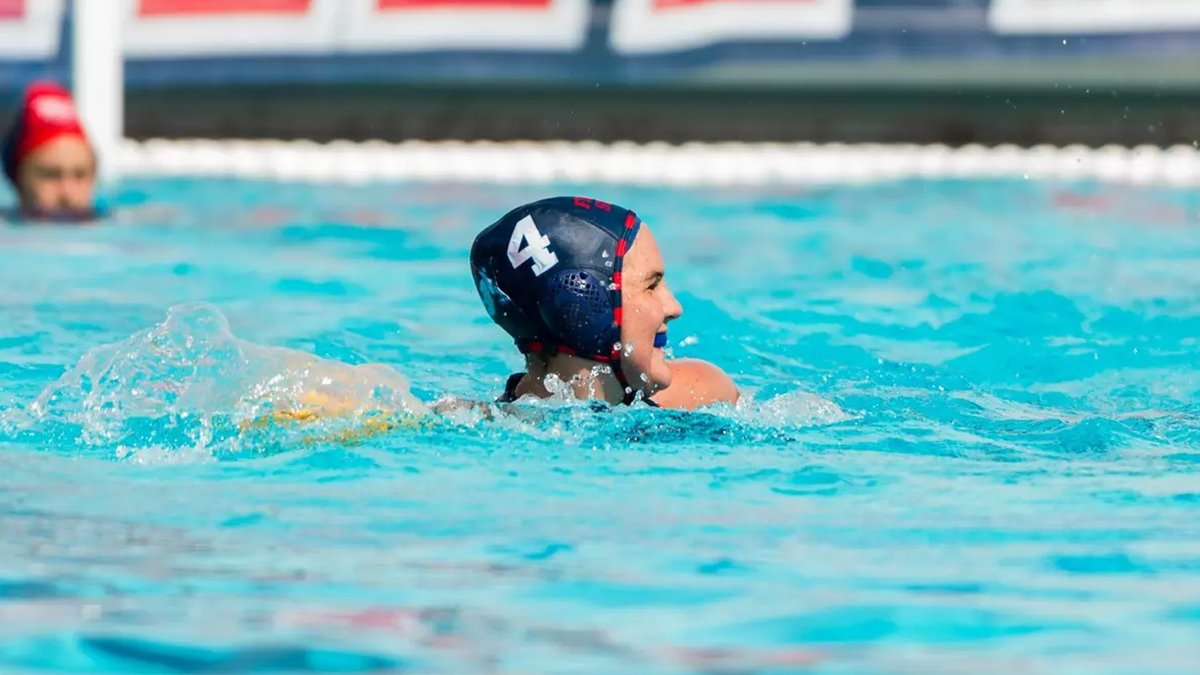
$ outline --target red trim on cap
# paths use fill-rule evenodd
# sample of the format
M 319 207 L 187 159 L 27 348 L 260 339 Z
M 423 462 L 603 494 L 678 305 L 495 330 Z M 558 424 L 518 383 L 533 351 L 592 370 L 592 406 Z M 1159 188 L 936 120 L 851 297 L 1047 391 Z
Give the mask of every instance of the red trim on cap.
M 524 354 L 541 353 L 551 350 L 549 345 L 540 341 L 532 340 L 523 342 L 518 341 L 517 345 L 520 352 Z M 560 344 L 552 344 L 554 353 L 560 353 L 572 356 L 579 356 L 578 351 L 566 345 Z M 597 355 L 592 357 L 583 357 L 602 363 L 609 363 L 614 360 L 612 356 Z M 612 355 L 618 355 L 620 351 L 614 349 Z

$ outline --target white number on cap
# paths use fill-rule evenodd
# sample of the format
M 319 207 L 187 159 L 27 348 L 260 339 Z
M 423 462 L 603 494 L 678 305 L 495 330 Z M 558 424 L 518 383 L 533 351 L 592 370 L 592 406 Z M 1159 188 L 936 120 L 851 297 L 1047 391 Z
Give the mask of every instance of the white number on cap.
M 531 216 L 527 216 L 518 222 L 514 229 L 508 245 L 508 257 L 514 269 L 531 259 L 533 260 L 533 271 L 536 276 L 540 276 L 553 267 L 559 262 L 556 254 L 549 249 L 550 243 L 549 237 L 541 234 Z

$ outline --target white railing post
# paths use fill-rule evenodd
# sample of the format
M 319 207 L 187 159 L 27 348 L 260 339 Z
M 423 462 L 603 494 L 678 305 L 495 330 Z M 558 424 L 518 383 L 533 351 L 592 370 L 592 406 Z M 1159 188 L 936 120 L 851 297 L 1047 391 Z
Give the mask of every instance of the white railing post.
M 101 181 L 110 182 L 118 180 L 116 156 L 124 133 L 124 86 L 121 35 L 126 3 L 122 0 L 73 0 L 72 65 L 73 92 L 82 122 L 98 154 Z

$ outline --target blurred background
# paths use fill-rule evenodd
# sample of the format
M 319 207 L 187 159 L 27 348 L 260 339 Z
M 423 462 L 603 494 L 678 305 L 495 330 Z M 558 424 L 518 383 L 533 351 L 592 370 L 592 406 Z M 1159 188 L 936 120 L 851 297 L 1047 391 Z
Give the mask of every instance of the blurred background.
M 419 139 L 776 140 L 984 143 L 1191 144 L 1200 136 L 1200 3 L 1195 0 L 108 0 L 122 21 L 125 62 L 125 133 L 130 137 Z M 23 85 L 38 76 L 70 81 L 70 0 L 0 0 L 0 99 L 8 115 Z
M 0 182 L 0 673 L 392 672 L 413 673 L 1050 673 L 1194 675 L 1200 654 L 1200 150 L 1200 0 L 0 0 L 0 114 L 8 117 L 26 83 L 48 77 L 71 85 L 108 181 L 97 200 L 90 148 L 62 128 L 76 121 L 63 92 L 30 106 L 43 146 L 23 150 L 16 203 Z M 551 194 L 586 194 L 635 208 L 653 227 L 686 314 L 670 326 L 674 356 L 706 359 L 729 371 L 747 397 L 740 408 L 689 416 L 641 407 L 597 416 L 590 407 L 549 405 L 528 415 L 389 421 L 397 370 L 421 399 L 491 400 L 524 360 L 482 307 L 466 261 L 477 232 L 513 207 Z M 541 139 L 1185 145 L 1181 148 L 1047 148 L 640 146 L 579 143 L 509 144 L 120 143 L 118 139 Z M 291 425 L 272 413 L 361 398 L 361 410 Z M 396 368 L 391 375 L 343 369 L 368 362 Z M 94 227 L 24 227 L 65 217 Z

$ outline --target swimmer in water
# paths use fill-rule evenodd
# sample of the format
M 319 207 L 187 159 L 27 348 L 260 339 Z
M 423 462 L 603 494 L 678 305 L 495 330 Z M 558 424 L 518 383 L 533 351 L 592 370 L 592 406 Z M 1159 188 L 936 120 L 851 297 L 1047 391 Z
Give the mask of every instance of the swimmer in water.
M 525 357 L 525 371 L 511 376 L 496 406 L 449 398 L 427 405 L 413 398 L 401 378 L 391 390 L 402 395 L 400 405 L 376 403 L 365 392 L 351 393 L 342 385 L 313 389 L 310 380 L 354 382 L 355 371 L 334 379 L 328 365 L 305 364 L 306 385 L 286 389 L 305 392 L 301 398 L 276 402 L 276 412 L 246 422 L 244 430 L 261 429 L 275 425 L 308 424 L 322 419 L 371 414 L 365 424 L 334 437 L 339 442 L 358 440 L 399 428 L 418 426 L 433 413 L 444 414 L 469 408 L 491 419 L 497 412 L 514 412 L 507 405 L 527 396 L 546 399 L 558 392 L 611 404 L 632 404 L 641 399 L 649 406 L 689 410 L 720 403 L 735 404 L 739 398 L 738 388 L 726 373 L 710 363 L 691 359 L 665 360 L 668 324 L 682 314 L 682 308 L 666 283 L 663 259 L 651 230 L 632 211 L 592 199 L 559 197 L 520 206 L 484 230 L 476 239 L 470 252 L 470 265 L 477 290 L 491 318 L 512 336 Z
M 727 373 L 709 363 L 693 359 L 666 360 L 667 325 L 682 314 L 682 308 L 666 283 L 664 262 L 652 232 L 631 210 L 580 196 L 539 200 L 515 209 L 478 234 L 469 255 L 475 286 L 491 318 L 513 338 L 526 360 L 524 372 L 511 375 L 499 403 L 511 402 L 526 396 L 546 398 L 568 386 L 576 398 L 604 400 L 611 404 L 629 404 L 641 399 L 653 407 L 692 409 L 718 403 L 736 403 L 740 393 Z
M 80 123 L 70 94 L 59 85 L 49 82 L 36 82 L 27 89 L 19 112 L 0 145 L 0 154 L 5 175 L 15 190 L 19 199 L 18 220 L 77 222 L 92 220 L 99 216 L 95 200 L 97 169 L 96 155 Z

